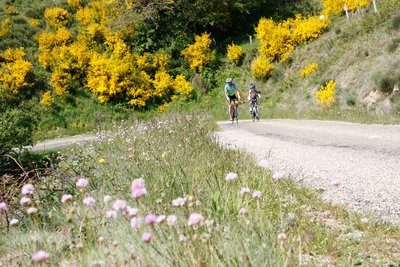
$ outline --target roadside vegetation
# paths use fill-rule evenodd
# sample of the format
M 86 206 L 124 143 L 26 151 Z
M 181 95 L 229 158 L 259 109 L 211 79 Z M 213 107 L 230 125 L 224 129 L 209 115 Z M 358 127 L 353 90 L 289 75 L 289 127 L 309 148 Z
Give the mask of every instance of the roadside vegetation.
M 0 261 L 6 266 L 29 266 L 42 262 L 42 266 L 65 265 L 69 266 L 152 265 L 160 266 L 193 265 L 271 266 L 330 265 L 346 266 L 359 265 L 385 265 L 396 264 L 400 259 L 398 241 L 400 233 L 397 228 L 375 221 L 372 217 L 350 213 L 337 204 L 331 205 L 320 201 L 317 193 L 295 185 L 283 172 L 269 170 L 268 159 L 257 162 L 250 156 L 241 152 L 223 149 L 212 136 L 213 124 L 211 117 L 200 115 L 173 115 L 143 123 L 114 125 L 111 130 L 99 133 L 101 140 L 72 148 L 69 152 L 60 155 L 58 166 L 52 174 L 37 181 L 28 181 L 14 192 L 14 199 L 8 202 L 8 210 L 2 206 Z

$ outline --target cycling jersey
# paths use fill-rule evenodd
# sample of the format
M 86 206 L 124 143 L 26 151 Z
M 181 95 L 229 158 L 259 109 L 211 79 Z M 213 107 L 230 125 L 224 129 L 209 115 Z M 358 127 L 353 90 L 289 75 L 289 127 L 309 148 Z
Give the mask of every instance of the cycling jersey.
M 236 84 L 234 83 L 233 82 L 231 86 L 230 86 L 227 84 L 226 84 L 224 89 L 226 93 L 228 96 L 232 96 L 236 94 L 234 93 L 238 90 Z

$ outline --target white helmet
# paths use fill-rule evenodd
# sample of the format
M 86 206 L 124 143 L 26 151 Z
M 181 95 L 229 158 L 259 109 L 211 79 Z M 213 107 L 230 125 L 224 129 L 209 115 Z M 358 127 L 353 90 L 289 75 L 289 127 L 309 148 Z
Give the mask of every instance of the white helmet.
M 228 83 L 232 82 L 232 78 L 227 78 L 226 81 Z

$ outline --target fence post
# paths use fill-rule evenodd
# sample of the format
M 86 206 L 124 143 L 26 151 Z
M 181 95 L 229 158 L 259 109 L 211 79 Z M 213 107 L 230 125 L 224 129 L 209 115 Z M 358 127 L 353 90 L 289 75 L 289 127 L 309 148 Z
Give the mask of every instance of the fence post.
M 373 5 L 375 13 L 378 13 L 376 2 L 376 0 L 373 0 Z
M 345 2 L 344 6 L 344 10 L 346 14 L 347 19 L 349 19 L 348 8 L 347 4 Z
M 252 35 L 249 35 L 250 44 L 252 44 Z

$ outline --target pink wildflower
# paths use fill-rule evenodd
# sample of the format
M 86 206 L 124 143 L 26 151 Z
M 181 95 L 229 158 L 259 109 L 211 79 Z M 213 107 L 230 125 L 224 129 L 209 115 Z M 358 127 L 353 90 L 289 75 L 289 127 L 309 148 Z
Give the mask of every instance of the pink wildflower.
M 145 218 L 144 220 L 146 224 L 151 225 L 156 223 L 157 221 L 157 216 L 153 214 L 148 214 Z
M 258 166 L 261 168 L 265 168 L 265 169 L 270 167 L 270 162 L 264 159 L 263 159 L 258 162 Z
M 158 215 L 156 222 L 160 224 L 164 222 L 165 222 L 166 218 L 166 216 L 164 215 L 160 215 L 159 217 Z
M 230 172 L 228 173 L 227 173 L 225 177 L 225 181 L 233 181 L 237 179 L 238 177 L 238 175 L 236 173 Z
M 283 233 L 278 234 L 278 240 L 282 241 L 286 240 L 287 237 L 285 233 L 281 232 Z
M 368 224 L 369 221 L 368 218 L 362 218 L 361 221 L 363 224 Z
M 171 226 L 176 224 L 177 220 L 177 216 L 175 215 L 169 215 L 166 220 L 168 225 L 169 225 Z
M 7 211 L 8 209 L 8 207 L 6 203 L 4 202 L 0 202 L 0 213 L 3 211 Z
M 198 224 L 204 220 L 204 217 L 201 215 L 196 213 L 192 213 L 189 218 L 188 223 L 189 226 L 197 225 Z
M 239 215 L 241 216 L 245 216 L 249 213 L 248 212 L 245 208 L 241 208 L 239 211 Z
M 66 203 L 71 200 L 72 200 L 73 196 L 72 198 L 72 195 L 68 194 L 64 194 L 61 199 L 61 200 L 62 203 Z
M 19 220 L 14 218 L 15 219 L 12 219 L 9 223 L 10 226 L 14 226 L 18 224 L 19 222 Z
M 113 209 L 117 211 L 121 209 L 121 210 L 125 210 L 127 206 L 126 202 L 124 200 L 118 199 L 114 202 L 113 207 Z
M 90 197 L 85 197 L 83 200 L 83 204 L 89 207 L 94 207 L 96 203 L 96 200 L 94 198 L 89 196 Z
M 125 215 L 126 213 L 129 217 L 133 217 L 137 215 L 139 211 L 139 209 L 130 207 L 131 206 L 127 206 L 125 211 Z
M 88 180 L 87 180 L 84 178 L 79 178 L 77 182 L 76 181 L 76 186 L 80 188 L 85 188 L 87 187 L 89 183 Z
M 255 191 L 254 193 L 253 191 L 252 197 L 255 199 L 261 199 L 262 197 L 262 193 L 259 191 Z
M 108 203 L 111 202 L 112 198 L 111 196 L 107 195 L 106 196 L 105 195 L 103 199 L 104 203 Z
M 30 207 L 27 209 L 27 213 L 30 215 L 37 213 L 38 209 L 34 207 Z
M 131 189 L 131 194 L 132 198 L 137 199 L 147 194 L 147 189 L 146 191 L 144 180 L 141 178 L 137 179 L 136 179 L 132 182 Z
M 117 211 L 113 210 L 108 210 L 110 211 L 106 211 L 104 217 L 107 219 L 113 219 L 117 218 L 118 214 L 117 216 Z
M 20 204 L 23 206 L 31 203 L 31 199 L 27 197 L 25 197 L 25 196 L 20 199 Z
M 152 234 L 148 232 L 144 232 L 146 233 L 143 233 L 142 237 L 142 241 L 146 243 L 149 243 L 150 242 L 152 238 Z
M 182 207 L 184 204 L 185 206 L 186 200 L 187 199 L 183 198 L 179 197 L 179 198 L 172 200 L 172 205 L 175 207 Z
M 47 260 L 49 256 L 49 254 L 47 252 L 43 251 L 39 251 L 35 252 L 32 256 L 32 261 L 35 263 L 41 263 Z
M 283 172 L 275 172 L 273 175 L 273 179 L 278 180 L 280 180 L 284 178 L 285 177 L 285 173 Z
M 131 228 L 135 230 L 139 228 L 141 224 L 142 220 L 143 219 L 139 218 L 133 217 L 130 222 Z
M 35 190 L 34 186 L 31 184 L 26 184 L 22 187 L 22 191 L 21 189 L 23 195 L 28 195 L 33 194 L 33 193 Z
M 246 188 L 241 188 L 240 193 L 242 196 L 248 193 L 248 195 L 251 191 L 250 188 L 244 187 Z

